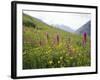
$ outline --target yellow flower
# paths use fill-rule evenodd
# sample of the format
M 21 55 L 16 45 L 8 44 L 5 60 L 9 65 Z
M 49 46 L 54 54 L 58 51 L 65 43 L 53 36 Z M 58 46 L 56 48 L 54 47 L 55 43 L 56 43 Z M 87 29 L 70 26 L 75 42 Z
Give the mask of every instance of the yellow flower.
M 34 49 L 38 49 L 40 48 L 36 48 Z
M 48 49 L 51 49 L 51 47 L 48 47 Z
M 74 53 L 76 51 L 74 47 L 72 50 Z
M 60 59 L 61 60 L 64 58 L 61 56 Z
M 48 53 L 52 51 L 51 48 L 49 51 L 48 49 Z
M 65 53 L 65 50 L 63 50 L 63 53 Z
M 73 50 L 74 51 L 75 51 L 74 47 Z
M 48 53 L 49 53 L 53 50 L 49 49 L 49 50 L 45 52 Z
M 72 46 L 69 47 L 72 48 Z
M 62 43 L 61 43 L 58 45 L 59 49 L 62 45 Z
M 54 62 L 50 60 L 49 63 L 50 64 L 52 64 Z
M 61 61 L 58 61 L 58 65 L 60 62 Z
M 68 54 L 65 55 L 68 56 Z
M 70 59 L 73 59 L 73 57 L 70 57 Z
M 48 53 L 47 50 L 46 53 Z

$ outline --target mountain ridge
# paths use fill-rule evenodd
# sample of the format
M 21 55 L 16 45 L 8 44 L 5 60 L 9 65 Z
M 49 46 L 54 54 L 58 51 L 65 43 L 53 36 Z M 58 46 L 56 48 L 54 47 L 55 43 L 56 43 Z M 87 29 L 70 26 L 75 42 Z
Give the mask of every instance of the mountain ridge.
M 77 34 L 83 34 L 81 33 L 85 32 L 89 35 L 91 35 L 91 31 L 90 33 L 91 27 L 91 21 L 89 21 L 83 25 L 78 29 L 75 31 Z

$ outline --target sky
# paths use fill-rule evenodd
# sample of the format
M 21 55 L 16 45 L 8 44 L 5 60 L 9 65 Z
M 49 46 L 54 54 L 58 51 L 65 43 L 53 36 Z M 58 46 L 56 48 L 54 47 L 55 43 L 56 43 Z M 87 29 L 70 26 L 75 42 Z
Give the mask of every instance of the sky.
M 76 30 L 86 23 L 90 20 L 91 20 L 91 14 L 81 13 L 73 13 L 69 12 L 71 13 L 67 12 L 66 13 L 52 12 L 45 12 L 31 11 L 23 11 L 23 13 L 25 13 L 33 17 L 37 18 L 50 25 L 64 25 L 69 27 L 75 31 Z

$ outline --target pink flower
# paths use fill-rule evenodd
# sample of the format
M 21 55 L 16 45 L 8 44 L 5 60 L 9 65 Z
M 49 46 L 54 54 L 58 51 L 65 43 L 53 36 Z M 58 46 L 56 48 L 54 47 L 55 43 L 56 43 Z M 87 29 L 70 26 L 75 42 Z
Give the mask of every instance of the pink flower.
M 82 37 L 82 43 L 84 47 L 86 44 L 87 37 L 87 33 L 85 32 L 83 32 Z

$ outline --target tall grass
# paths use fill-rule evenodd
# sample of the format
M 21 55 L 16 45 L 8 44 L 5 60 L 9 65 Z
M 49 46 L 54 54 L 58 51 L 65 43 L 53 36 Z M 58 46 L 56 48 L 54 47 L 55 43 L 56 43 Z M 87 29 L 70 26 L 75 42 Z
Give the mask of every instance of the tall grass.
M 31 69 L 48 68 L 53 68 L 68 67 L 72 67 L 85 66 L 89 66 L 91 65 L 90 44 L 90 39 L 87 35 L 87 40 L 86 45 L 84 48 L 82 45 L 82 36 L 80 35 L 75 34 L 66 32 L 64 31 L 53 27 L 45 24 L 39 21 L 34 18 L 31 18 L 34 24 L 35 22 L 35 28 L 31 26 L 33 25 L 29 25 L 32 27 L 30 27 L 27 25 L 23 25 L 24 28 L 23 33 L 23 65 L 23 69 Z M 25 16 L 25 15 L 23 16 L 27 19 Z M 28 18 L 29 20 L 29 15 Z M 27 23 L 26 21 L 25 24 Z

